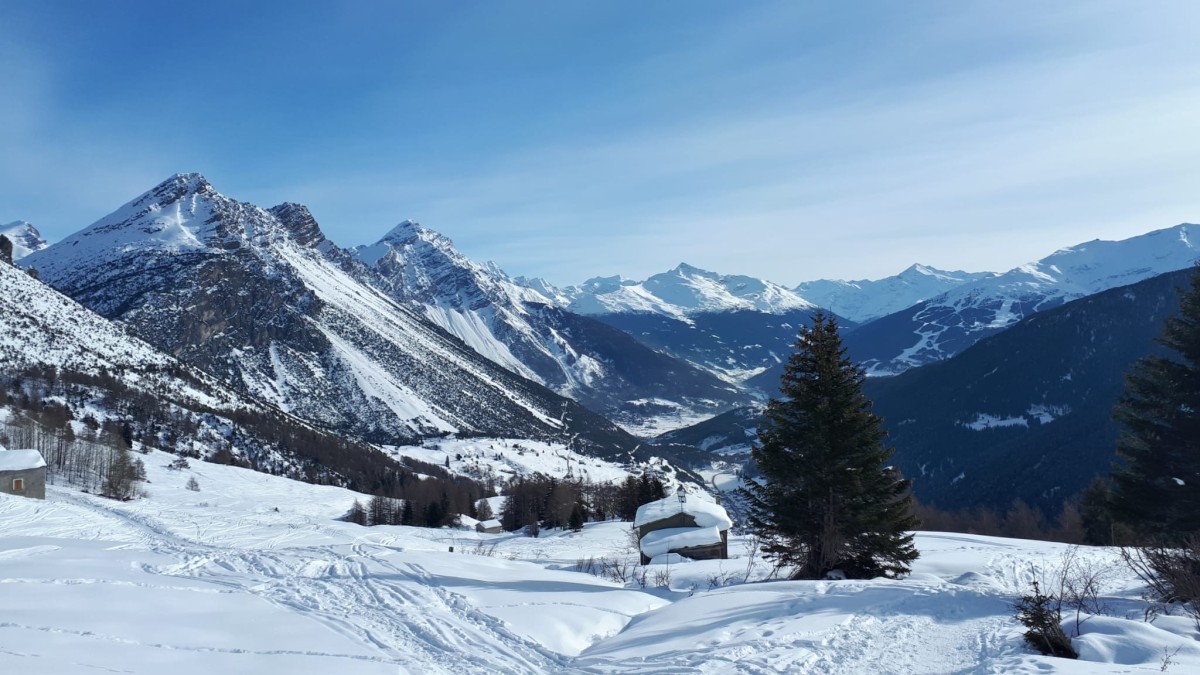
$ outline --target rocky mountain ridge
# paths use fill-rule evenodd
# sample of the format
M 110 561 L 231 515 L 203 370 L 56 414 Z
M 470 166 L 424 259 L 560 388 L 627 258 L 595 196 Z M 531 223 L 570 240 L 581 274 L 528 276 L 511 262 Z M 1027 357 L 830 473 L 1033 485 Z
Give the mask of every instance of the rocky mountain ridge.
M 223 196 L 199 174 L 178 174 L 83 230 L 21 261 L 39 270 L 46 281 L 103 316 L 124 322 L 133 332 L 184 361 L 227 381 L 235 388 L 325 428 L 379 442 L 398 444 L 432 435 L 453 433 L 539 438 L 575 435 L 596 453 L 621 454 L 637 442 L 594 413 L 504 369 L 361 280 L 349 255 L 327 240 L 305 207 L 287 203 L 267 210 Z

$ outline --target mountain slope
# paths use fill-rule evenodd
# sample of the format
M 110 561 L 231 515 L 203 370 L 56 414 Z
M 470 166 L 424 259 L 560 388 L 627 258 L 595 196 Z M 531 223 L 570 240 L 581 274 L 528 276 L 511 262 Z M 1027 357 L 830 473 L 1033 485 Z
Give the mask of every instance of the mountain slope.
M 621 418 L 625 423 L 636 424 L 640 415 L 632 402 L 655 398 L 668 403 L 670 407 L 711 413 L 746 399 L 733 387 L 691 365 L 652 350 L 624 334 L 596 320 L 568 312 L 554 305 L 551 299 L 510 278 L 494 264 L 480 265 L 462 255 L 448 238 L 406 220 L 373 245 L 355 248 L 353 256 L 376 274 L 367 281 L 461 339 L 483 355 L 513 371 L 549 387 L 611 417 Z
M 874 374 L 889 374 L 950 357 L 984 337 L 1001 331 L 1027 316 L 1091 294 L 1190 266 L 1200 255 L 1200 226 L 1184 224 L 1120 241 L 1093 241 L 1060 250 L 1037 262 L 1023 265 L 1003 274 L 962 285 L 932 299 L 865 325 L 846 340 L 850 353 Z
M 0 434 L 6 426 L 23 424 L 21 410 L 31 419 L 40 419 L 47 403 L 73 412 L 74 417 L 125 424 L 144 447 L 159 447 L 195 457 L 228 450 L 228 458 L 264 471 L 293 478 L 375 489 L 381 480 L 403 470 L 399 464 L 373 448 L 324 433 L 287 414 L 248 397 L 132 335 L 126 327 L 98 315 L 17 268 L 0 263 Z M 57 421 L 63 425 L 71 416 L 66 414 Z
M 123 327 L 105 319 L 43 284 L 22 270 L 7 264 L 0 264 L 0 360 L 6 373 L 14 373 L 30 367 L 50 367 L 79 374 L 96 375 L 104 371 L 125 371 L 127 383 L 152 389 L 165 388 L 213 405 L 230 406 L 239 399 L 230 392 L 218 396 L 216 383 L 186 383 L 170 373 L 183 369 L 175 360 L 134 336 Z
M 14 261 L 19 260 L 32 253 L 42 249 L 48 245 L 39 232 L 32 224 L 24 221 L 15 221 L 5 225 L 0 225 L 0 235 L 8 238 L 13 245 L 12 257 Z
M 801 283 L 793 290 L 812 303 L 857 322 L 865 322 L 888 315 L 942 294 L 960 285 L 996 276 L 991 272 L 971 273 L 960 271 L 946 271 L 918 264 L 914 264 L 899 274 L 877 280 L 818 280 Z
M 653 349 L 661 351 L 705 369 L 730 382 L 741 383 L 755 375 L 780 364 L 791 351 L 801 326 L 810 323 L 810 309 L 799 309 L 778 313 L 770 313 L 752 310 L 732 310 L 724 312 L 707 312 L 691 314 L 684 320 L 657 313 L 617 313 L 600 315 L 596 318 L 627 333 Z
M 180 173 L 82 231 L 21 261 L 40 270 L 45 280 L 102 315 L 125 322 L 137 334 L 183 360 L 227 380 L 245 392 L 323 427 L 381 442 L 400 443 L 430 435 L 451 433 L 540 438 L 575 432 L 590 451 L 612 454 L 625 451 L 636 442 L 604 419 L 504 369 L 356 278 L 348 255 L 327 240 L 305 207 L 288 203 L 267 210 L 220 195 L 201 175 Z M 566 412 L 569 430 L 558 422 Z
M 1124 374 L 1135 360 L 1157 349 L 1154 341 L 1165 319 L 1178 311 L 1178 288 L 1186 286 L 1190 270 L 1180 270 L 1077 300 L 1028 318 L 1002 333 L 987 338 L 953 358 L 893 377 L 869 379 L 866 388 L 878 414 L 883 416 L 897 452 L 894 460 L 914 482 L 915 493 L 923 500 L 948 508 L 981 505 L 1005 508 L 1016 496 L 1056 513 L 1063 499 L 1080 492 L 1095 475 L 1106 472 L 1114 457 L 1116 428 L 1110 412 L 1123 390 Z
M 1179 270 L 1082 298 L 1024 319 L 1006 331 L 985 338 L 951 358 L 890 377 L 868 378 L 864 389 L 884 422 L 896 451 L 894 461 L 914 483 L 914 492 L 921 501 L 952 509 L 985 506 L 1003 511 L 1018 497 L 1053 514 L 1059 512 L 1063 500 L 1080 492 L 1094 476 L 1107 472 L 1114 458 L 1117 429 L 1110 412 L 1123 391 L 1124 374 L 1135 360 L 1158 349 L 1154 341 L 1165 319 L 1178 311 L 1178 289 L 1186 286 L 1190 270 Z M 660 437 L 661 442 L 684 442 L 722 453 L 741 449 L 756 421 L 750 409 L 738 409 Z

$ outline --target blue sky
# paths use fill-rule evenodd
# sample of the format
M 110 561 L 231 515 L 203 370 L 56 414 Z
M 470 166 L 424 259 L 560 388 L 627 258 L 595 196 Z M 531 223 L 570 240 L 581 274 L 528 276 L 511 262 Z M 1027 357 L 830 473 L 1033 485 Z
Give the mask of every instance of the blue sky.
M 289 200 L 308 204 L 330 237 L 345 247 L 374 241 L 401 219 L 412 218 L 449 236 L 472 258 L 494 260 L 509 271 L 568 285 L 596 275 L 646 276 L 684 262 L 720 272 L 750 274 L 789 284 L 820 277 L 878 278 L 918 262 L 949 268 L 1003 270 L 1083 240 L 1124 237 L 1200 218 L 1200 55 L 1194 44 L 1200 2 L 1162 2 L 565 2 L 30 2 L 8 0 L 0 6 L 0 222 L 29 219 L 52 241 L 85 226 L 177 171 L 202 171 L 224 194 L 265 206 Z

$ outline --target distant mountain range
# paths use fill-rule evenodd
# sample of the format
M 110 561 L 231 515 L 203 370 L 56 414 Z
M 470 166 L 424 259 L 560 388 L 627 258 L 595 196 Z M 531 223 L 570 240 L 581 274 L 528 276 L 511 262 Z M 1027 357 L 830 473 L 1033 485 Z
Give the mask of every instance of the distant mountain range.
M 1178 314 L 1178 289 L 1187 288 L 1191 270 L 1179 270 L 1075 300 L 1026 318 L 1007 330 L 983 340 L 949 360 L 913 369 L 895 377 L 868 379 L 866 392 L 875 401 L 875 411 L 886 419 L 898 465 L 914 480 L 919 497 L 944 507 L 958 508 L 984 504 L 1003 509 L 1016 496 L 1056 513 L 1064 499 L 1080 492 L 1094 476 L 1107 472 L 1114 457 L 1117 428 L 1110 415 L 1124 388 L 1124 375 L 1136 359 L 1160 349 L 1154 341 L 1167 317 Z
M 1200 260 L 1200 226 L 1183 224 L 1119 241 L 1093 241 L 1060 250 L 1036 262 L 1020 266 L 1003 274 L 985 276 L 955 287 L 935 297 L 848 331 L 844 340 L 851 357 L 862 364 L 873 376 L 893 375 L 909 369 L 950 358 L 985 337 L 1004 331 L 1024 318 L 1069 301 L 1187 267 Z M 774 367 L 747 381 L 747 386 L 772 393 L 776 391 L 781 366 Z
M 4 265 L 6 328 L 0 351 L 13 368 L 52 366 L 78 372 L 131 372 L 170 395 L 289 416 L 317 428 L 382 444 L 401 444 L 449 434 L 567 441 L 582 453 L 619 459 L 637 453 L 703 463 L 746 454 L 761 401 L 777 390 L 779 374 L 800 329 L 818 306 L 838 314 L 849 354 L 876 375 L 867 384 L 899 450 L 895 460 L 917 483 L 918 496 L 944 507 L 984 503 L 1001 507 L 1015 495 L 1053 510 L 1109 462 L 1114 430 L 1107 416 L 1129 363 L 1151 349 L 1151 339 L 1175 305 L 1174 288 L 1197 258 L 1198 226 L 1185 224 L 1117 242 L 1089 241 L 1001 274 L 949 272 L 919 265 L 878 281 L 811 281 L 792 289 L 752 277 L 720 274 L 685 265 L 638 282 L 609 276 L 566 288 L 506 274 L 499 266 L 467 259 L 447 237 L 407 220 L 372 244 L 346 250 L 329 241 L 306 207 L 290 202 L 266 209 L 222 195 L 199 174 L 178 174 L 65 240 L 47 246 L 33 226 L 20 220 L 0 229 L 13 244 L 13 258 L 75 301 Z
M 818 280 L 801 283 L 794 289 L 797 294 L 832 313 L 859 323 L 865 323 L 912 306 L 965 284 L 997 276 L 990 272 L 971 273 L 959 271 L 946 271 L 919 264 L 915 264 L 896 275 L 877 280 Z
M 578 436 L 578 443 L 599 454 L 624 454 L 637 442 L 597 414 L 503 368 L 361 280 L 367 269 L 325 238 L 306 208 L 292 203 L 265 209 L 225 197 L 199 175 L 180 173 L 87 228 L 21 260 L 22 265 L 37 268 L 47 282 L 103 316 L 121 321 L 146 341 L 250 395 L 328 429 L 382 443 L 401 444 L 432 435 L 452 433 L 537 438 Z
M 145 447 L 163 447 L 186 456 L 205 456 L 225 448 L 232 460 L 283 476 L 369 488 L 375 480 L 403 471 L 400 464 L 362 442 L 338 437 L 222 382 L 202 370 L 178 360 L 134 335 L 127 327 L 98 315 L 16 267 L 0 262 L 0 402 L 8 392 L 21 392 L 19 405 L 39 417 L 49 405 L 62 405 L 75 410 L 75 424 L 131 423 L 140 430 L 137 439 Z M 56 425 L 46 420 L 52 432 Z M 11 424 L 11 416 L 0 421 Z
M 618 276 L 593 278 L 580 285 L 552 291 L 553 295 L 571 311 L 587 315 L 654 313 L 685 321 L 692 315 L 705 313 L 753 311 L 772 314 L 814 309 L 815 305 L 783 286 L 749 276 L 717 274 L 685 264 L 681 264 L 672 270 L 652 276 L 641 282 L 628 280 Z
M 922 501 L 951 509 L 986 506 L 1004 511 L 1016 497 L 1056 514 L 1065 499 L 1078 494 L 1094 477 L 1107 472 L 1114 458 L 1117 429 L 1110 413 L 1123 391 L 1124 375 L 1135 360 L 1159 349 L 1154 342 L 1166 318 L 1178 312 L 1178 289 L 1187 287 L 1191 271 L 1186 268 L 1078 299 L 1021 320 L 1007 330 L 981 340 L 954 357 L 893 376 L 867 379 L 866 392 L 889 432 L 889 442 L 896 447 L 895 462 L 914 483 L 914 492 Z M 742 407 L 689 427 L 665 433 L 656 442 L 693 445 L 718 454 L 735 455 L 748 453 L 759 409 Z
M 373 245 L 356 247 L 351 255 L 374 273 L 362 279 L 463 341 L 484 356 L 522 376 L 546 386 L 634 429 L 656 416 L 682 413 L 693 418 L 719 412 L 749 399 L 738 388 L 688 362 L 657 351 L 598 320 L 573 313 L 539 291 L 509 277 L 496 264 L 478 264 L 457 251 L 449 238 L 406 220 Z

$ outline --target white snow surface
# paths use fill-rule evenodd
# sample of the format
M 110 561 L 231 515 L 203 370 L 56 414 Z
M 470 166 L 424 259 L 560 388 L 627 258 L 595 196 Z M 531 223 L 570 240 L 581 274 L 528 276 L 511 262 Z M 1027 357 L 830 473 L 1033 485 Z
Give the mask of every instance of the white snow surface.
M 1023 427 L 1027 428 L 1029 425 L 1028 420 L 1024 416 L 1002 417 L 979 412 L 974 419 L 968 422 L 963 422 L 962 425 L 975 431 L 981 431 L 987 429 L 1013 427 Z
M 404 456 L 440 466 L 448 465 L 451 471 L 458 474 L 483 479 L 490 476 L 501 478 L 539 474 L 559 478 L 578 477 L 594 482 L 613 482 L 641 474 L 641 470 L 575 452 L 564 444 L 522 439 L 480 438 L 457 439 L 446 438 L 427 441 L 421 446 L 384 446 L 384 450 L 395 456 Z
M 461 339 L 480 354 L 522 376 L 553 388 L 568 396 L 575 387 L 590 385 L 593 378 L 603 374 L 594 360 L 579 352 L 569 339 L 541 327 L 527 305 L 557 305 L 556 300 L 510 277 L 495 263 L 477 263 L 459 252 L 448 237 L 406 219 L 373 245 L 356 247 L 352 252 L 355 258 L 381 275 L 385 290 L 393 300 L 413 306 L 432 322 Z M 559 372 L 549 377 L 529 366 L 527 362 L 555 363 Z M 535 357 L 515 355 L 514 349 L 523 354 L 534 353 Z
M 590 315 L 614 313 L 657 313 L 686 321 L 689 314 L 741 310 L 755 310 L 770 313 L 781 313 L 789 310 L 815 308 L 814 304 L 779 284 L 743 275 L 723 275 L 697 268 L 683 263 L 672 270 L 652 276 L 643 281 L 628 280 L 618 276 L 592 278 L 580 285 L 561 289 L 558 295 L 571 299 L 567 309 L 581 314 Z
M 896 275 L 876 280 L 817 280 L 800 283 L 794 290 L 802 297 L 836 314 L 858 322 L 864 322 L 896 312 L 936 296 L 962 284 L 997 276 L 991 272 L 979 272 L 947 271 L 920 264 L 915 264 Z
M 0 445 L 0 471 L 19 471 L 39 468 L 47 466 L 45 460 L 37 450 L 29 449 L 20 449 L 6 450 Z
M 915 542 L 922 555 L 909 578 L 898 581 L 765 581 L 771 566 L 748 555 L 745 537 L 732 536 L 730 560 L 683 562 L 672 556 L 648 567 L 645 588 L 635 581 L 625 585 L 573 570 L 585 558 L 632 559 L 628 522 L 590 523 L 579 533 L 547 530 L 540 538 L 399 527 L 364 528 L 337 520 L 360 495 L 336 487 L 308 485 L 242 469 L 199 463 L 179 472 L 164 468 L 174 456 L 155 452 L 145 457 L 148 497 L 119 503 L 51 484 L 45 502 L 0 494 L 0 673 L 277 673 L 722 673 L 1158 673 L 1164 654 L 1172 653 L 1169 673 L 1200 670 L 1200 642 L 1192 620 L 1176 614 L 1145 623 L 1139 585 L 1109 549 L 1079 549 L 1079 559 L 1103 569 L 1102 601 L 1109 607 L 1105 616 L 1086 617 L 1076 641 L 1083 661 L 1045 658 L 1024 648 L 1010 605 L 1035 579 L 1053 578 L 1067 549 L 1063 545 L 958 534 L 918 533 Z M 183 487 L 191 476 L 201 485 L 198 493 Z
M 32 253 L 45 248 L 48 244 L 42 237 L 39 231 L 30 223 L 18 220 L 4 225 L 0 225 L 0 235 L 6 236 L 13 243 L 12 259 L 17 261 Z
M 1022 265 L 1002 274 L 988 277 L 960 286 L 932 300 L 932 304 L 959 308 L 975 305 L 985 300 L 1001 302 L 1006 311 L 999 312 L 988 327 L 1002 327 L 1020 320 L 1024 315 L 1013 310 L 1013 302 L 1036 298 L 1039 305 L 1051 305 L 1055 302 L 1075 299 L 1120 286 L 1128 285 L 1165 273 L 1189 267 L 1200 258 L 1200 225 L 1181 224 L 1119 241 L 1097 240 L 1062 249 L 1040 260 Z
M 1165 273 L 1190 267 L 1200 258 L 1200 226 L 1186 223 L 1118 241 L 1093 241 L 1062 249 L 1038 261 L 1021 265 L 1002 274 L 988 276 L 962 284 L 915 306 L 910 320 L 916 325 L 914 342 L 895 356 L 884 359 L 870 359 L 864 365 L 870 375 L 890 375 L 932 361 L 952 357 L 957 351 L 944 346 L 947 334 L 962 345 L 962 333 L 982 335 L 1006 328 L 1034 313 L 1112 288 L 1131 284 Z
M 698 527 L 703 528 L 711 527 L 726 530 L 732 527 L 732 522 L 724 508 L 709 499 L 705 499 L 692 495 L 688 495 L 686 501 L 681 505 L 677 495 L 672 495 L 662 499 L 642 505 L 636 510 L 635 525 L 639 527 L 667 518 L 683 511 L 693 517 Z
M 169 390 L 177 400 L 184 400 L 223 410 L 251 405 L 245 399 L 206 376 L 190 369 L 131 334 L 122 326 L 96 314 L 16 267 L 0 263 L 0 361 L 13 370 L 29 366 L 49 366 L 82 373 L 97 374 L 107 370 L 123 373 L 122 381 L 133 389 L 153 391 L 160 396 Z M 190 370 L 194 382 L 169 374 L 174 369 Z

